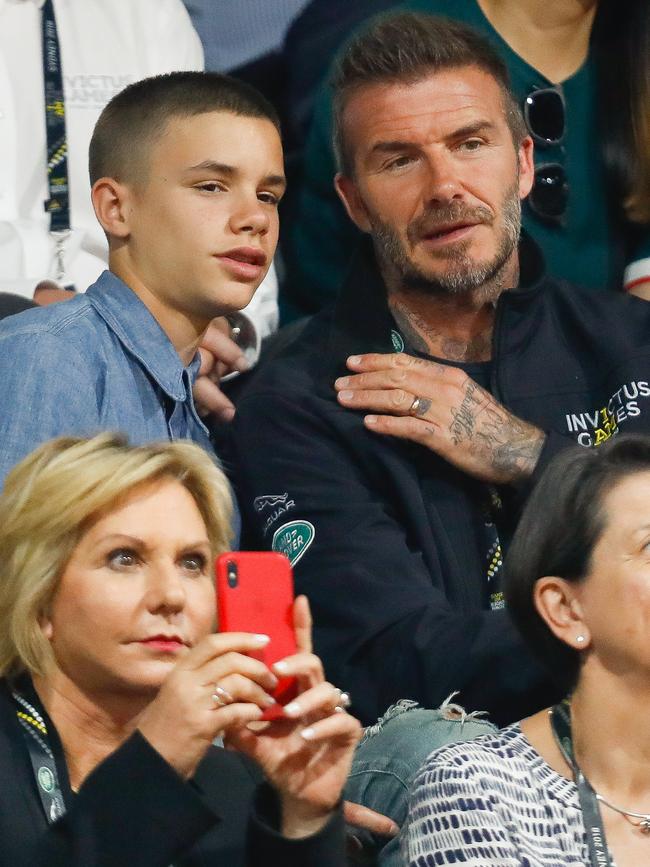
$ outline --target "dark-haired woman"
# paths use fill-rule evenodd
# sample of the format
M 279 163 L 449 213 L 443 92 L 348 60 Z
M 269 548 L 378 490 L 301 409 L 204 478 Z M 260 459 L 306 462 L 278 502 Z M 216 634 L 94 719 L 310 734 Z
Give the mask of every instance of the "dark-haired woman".
M 569 865 L 636 867 L 650 863 L 650 729 L 646 720 L 650 703 L 650 439 L 622 436 L 598 450 L 577 450 L 562 454 L 548 469 L 528 502 L 507 560 L 506 600 L 522 634 L 567 693 L 565 701 L 496 733 L 434 752 L 420 771 L 412 793 L 405 844 L 408 864 L 458 864 L 507 867 L 565 867 Z

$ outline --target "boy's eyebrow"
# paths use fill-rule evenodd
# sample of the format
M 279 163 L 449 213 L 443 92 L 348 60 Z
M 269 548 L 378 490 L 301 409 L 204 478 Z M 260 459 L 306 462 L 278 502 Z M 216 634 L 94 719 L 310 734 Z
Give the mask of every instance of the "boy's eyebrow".
M 188 167 L 185 171 L 186 174 L 199 171 L 207 171 L 228 176 L 235 176 L 240 173 L 237 167 L 222 163 L 210 160 L 206 160 L 196 165 Z M 286 187 L 286 179 L 284 175 L 269 175 L 262 179 L 262 184 L 275 186 Z

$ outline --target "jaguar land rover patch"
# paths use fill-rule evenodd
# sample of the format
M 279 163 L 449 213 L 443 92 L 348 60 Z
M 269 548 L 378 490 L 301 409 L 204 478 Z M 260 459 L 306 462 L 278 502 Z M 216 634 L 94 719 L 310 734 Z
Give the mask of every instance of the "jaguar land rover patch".
M 305 553 L 315 538 L 315 527 L 308 521 L 296 520 L 284 524 L 275 531 L 272 540 L 272 550 L 284 554 L 289 560 L 292 566 L 296 564 Z

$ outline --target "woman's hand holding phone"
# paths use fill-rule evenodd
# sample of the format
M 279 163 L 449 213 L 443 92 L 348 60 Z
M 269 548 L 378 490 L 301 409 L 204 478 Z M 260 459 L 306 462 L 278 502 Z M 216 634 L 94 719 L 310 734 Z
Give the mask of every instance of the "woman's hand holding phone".
M 305 596 L 296 599 L 292 609 L 297 652 L 273 664 L 270 669 L 279 677 L 295 677 L 298 695 L 284 707 L 284 715 L 254 731 L 245 726 L 230 728 L 226 735 L 227 744 L 247 754 L 261 766 L 267 778 L 279 793 L 282 804 L 282 832 L 287 837 L 303 837 L 320 830 L 339 801 L 350 769 L 354 750 L 361 734 L 360 724 L 341 707 L 341 691 L 325 680 L 322 664 L 312 651 L 310 610 Z
M 232 727 L 240 727 L 262 718 L 264 708 L 275 703 L 270 694 L 277 687 L 278 679 L 264 663 L 250 656 L 268 644 L 269 636 L 233 632 L 207 636 L 181 658 L 167 677 L 154 701 L 149 704 L 140 716 L 138 729 L 151 744 L 182 777 L 187 778 L 192 776 L 198 764 L 218 734 Z M 221 685 L 229 694 L 229 703 L 221 703 L 215 699 L 215 684 Z

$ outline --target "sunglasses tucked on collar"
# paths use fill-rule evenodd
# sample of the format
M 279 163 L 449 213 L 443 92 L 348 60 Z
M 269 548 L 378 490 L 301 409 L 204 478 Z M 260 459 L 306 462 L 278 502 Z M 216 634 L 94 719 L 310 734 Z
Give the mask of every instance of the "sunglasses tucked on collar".
M 525 99 L 523 109 L 525 121 L 531 136 L 537 145 L 543 148 L 562 144 L 566 129 L 566 105 L 561 88 L 547 87 L 534 90 Z M 560 223 L 567 207 L 569 190 L 565 167 L 556 161 L 537 165 L 535 169 L 535 178 L 533 187 L 527 199 L 529 207 L 539 218 L 555 223 Z

